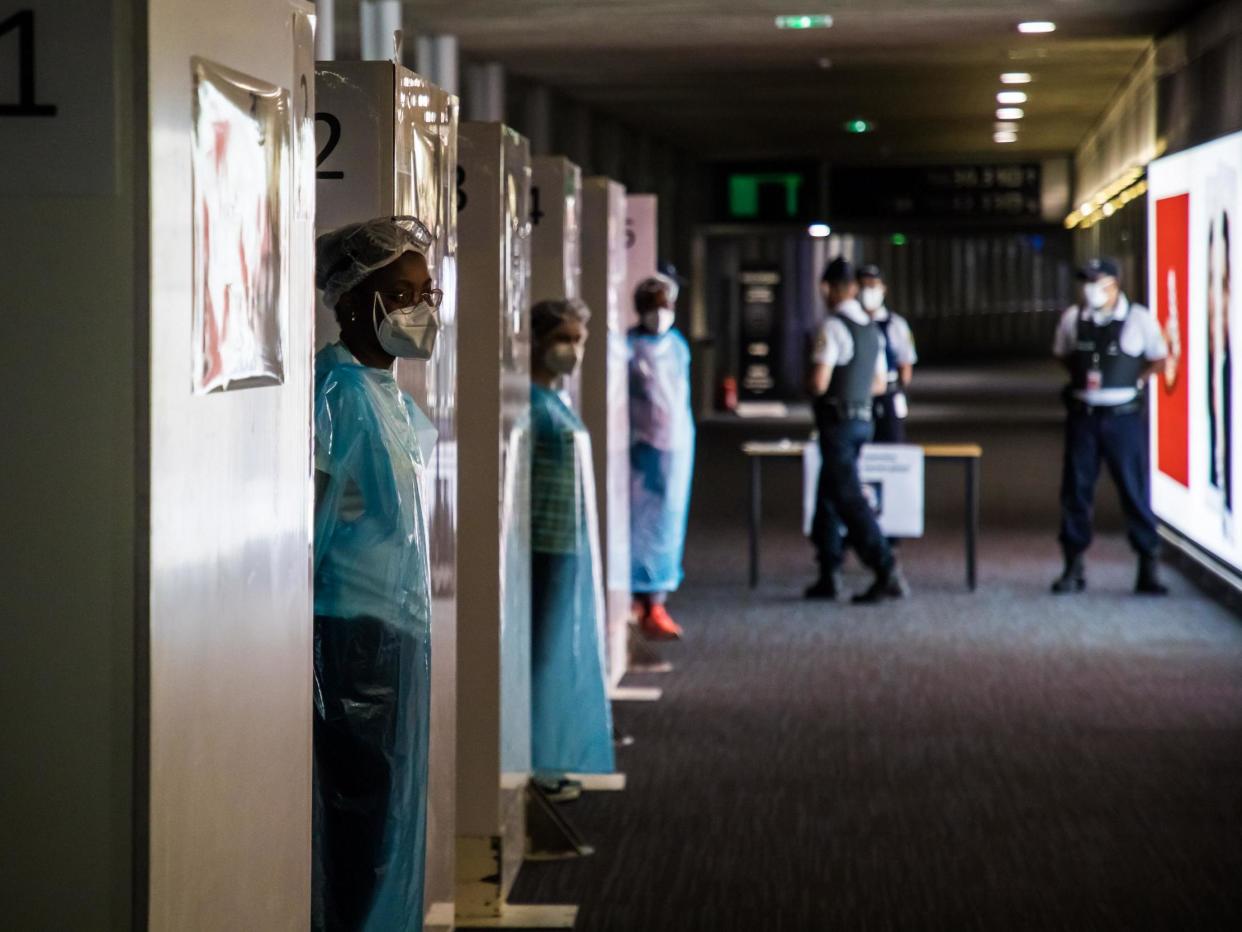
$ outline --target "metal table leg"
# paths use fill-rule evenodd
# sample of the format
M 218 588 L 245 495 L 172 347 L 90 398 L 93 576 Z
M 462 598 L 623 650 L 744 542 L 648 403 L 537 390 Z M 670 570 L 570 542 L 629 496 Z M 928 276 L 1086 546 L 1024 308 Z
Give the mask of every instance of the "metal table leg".
M 759 538 L 761 517 L 762 495 L 761 456 L 751 455 L 749 535 L 749 586 L 752 590 L 757 587 L 759 575 Z
M 966 520 L 965 529 L 966 551 L 966 578 L 968 589 L 972 592 L 976 590 L 977 580 L 977 539 L 979 523 L 979 492 L 978 459 L 973 457 L 965 459 L 965 496 Z

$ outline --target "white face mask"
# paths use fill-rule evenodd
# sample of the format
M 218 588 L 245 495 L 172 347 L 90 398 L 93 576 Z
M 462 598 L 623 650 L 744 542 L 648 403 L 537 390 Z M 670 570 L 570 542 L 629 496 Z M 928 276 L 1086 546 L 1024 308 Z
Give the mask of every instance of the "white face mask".
M 863 308 L 871 314 L 881 309 L 884 305 L 886 292 L 884 286 L 872 286 L 861 289 L 859 297 Z
M 374 299 L 373 314 L 378 340 L 384 351 L 395 357 L 426 360 L 431 358 L 439 328 L 438 313 L 425 299 L 414 305 L 386 312 L 380 295 L 377 291 Z
M 1108 304 L 1109 294 L 1107 286 L 1101 282 L 1087 282 L 1084 286 L 1084 296 L 1089 307 L 1093 309 L 1102 309 Z
M 567 343 L 557 343 L 545 351 L 543 358 L 544 365 L 550 371 L 559 376 L 565 376 L 571 374 L 580 362 L 581 356 L 581 350 L 578 346 Z
M 661 308 L 656 310 L 644 312 L 642 316 L 642 323 L 645 330 L 658 335 L 663 335 L 671 329 L 675 322 L 675 311 L 668 308 Z

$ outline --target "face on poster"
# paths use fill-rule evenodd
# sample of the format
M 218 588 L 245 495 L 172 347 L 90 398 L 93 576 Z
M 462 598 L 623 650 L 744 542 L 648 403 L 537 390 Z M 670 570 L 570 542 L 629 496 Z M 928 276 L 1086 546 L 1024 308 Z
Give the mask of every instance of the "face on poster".
M 291 132 L 289 92 L 207 61 L 194 60 L 193 139 L 193 235 L 194 239 L 193 368 L 194 391 L 202 393 L 284 382 L 282 336 L 286 310 L 285 267 Z
M 1242 216 L 1242 134 L 1233 135 L 1152 163 L 1148 170 L 1150 255 L 1149 294 L 1171 350 L 1163 372 L 1154 380 L 1152 414 L 1153 507 L 1160 518 L 1235 569 L 1242 569 L 1242 535 L 1237 518 L 1236 492 L 1242 473 L 1239 462 L 1238 420 L 1234 403 L 1240 389 L 1233 362 L 1238 353 L 1242 319 L 1232 281 L 1239 262 L 1238 224 Z

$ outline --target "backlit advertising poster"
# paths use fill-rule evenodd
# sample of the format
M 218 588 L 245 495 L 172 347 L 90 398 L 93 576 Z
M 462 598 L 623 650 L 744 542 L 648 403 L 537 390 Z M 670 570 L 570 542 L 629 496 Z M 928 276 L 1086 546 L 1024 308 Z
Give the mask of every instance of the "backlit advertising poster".
M 1152 477 L 1153 505 L 1160 519 L 1233 568 L 1242 572 L 1242 535 L 1237 516 L 1236 490 L 1240 479 L 1238 436 L 1240 429 L 1234 401 L 1241 388 L 1232 361 L 1242 348 L 1242 312 L 1238 295 L 1232 289 L 1233 270 L 1239 267 L 1242 212 L 1242 134 L 1236 134 L 1151 163 L 1148 170 L 1149 198 L 1149 292 L 1155 313 L 1170 347 L 1170 356 L 1151 384 Z

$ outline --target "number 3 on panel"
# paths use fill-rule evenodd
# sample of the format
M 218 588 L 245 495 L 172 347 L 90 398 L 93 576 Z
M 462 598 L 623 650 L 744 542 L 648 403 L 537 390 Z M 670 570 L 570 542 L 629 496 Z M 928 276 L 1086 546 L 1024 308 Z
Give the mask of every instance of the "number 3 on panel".
M 18 34 L 18 77 L 19 99 L 17 103 L 0 103 L 0 116 L 37 117 L 56 116 L 57 106 L 45 104 L 36 104 L 35 69 L 34 11 L 27 9 L 19 11 L 0 23 L 0 38 L 15 30 Z

